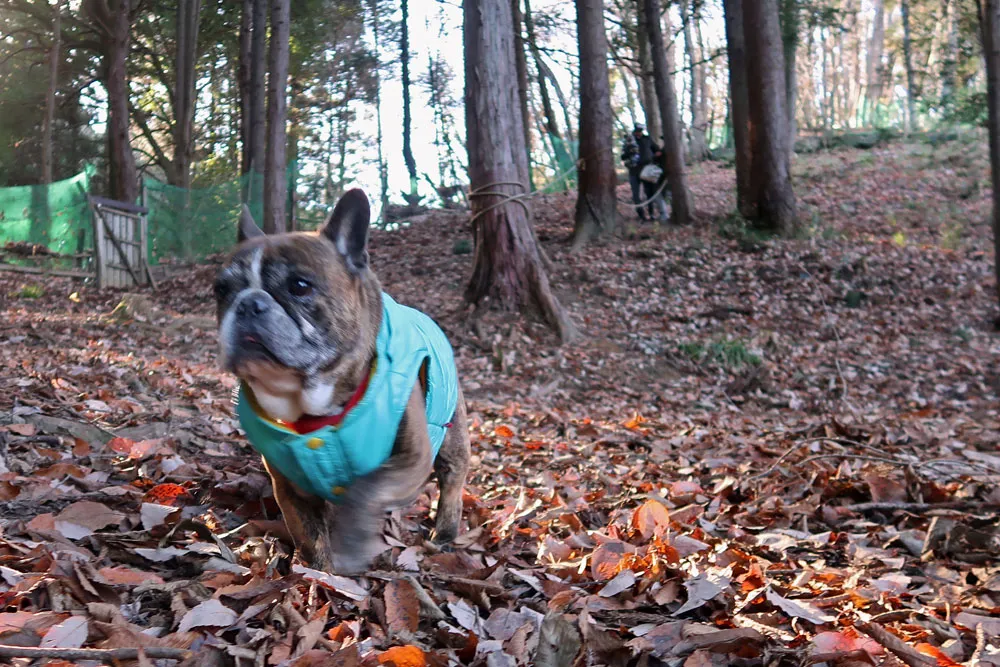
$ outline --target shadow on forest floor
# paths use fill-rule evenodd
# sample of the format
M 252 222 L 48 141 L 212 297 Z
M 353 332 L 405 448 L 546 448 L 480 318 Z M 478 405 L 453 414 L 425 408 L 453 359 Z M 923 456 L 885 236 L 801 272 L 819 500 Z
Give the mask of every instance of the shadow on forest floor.
M 372 260 L 389 294 L 438 318 L 454 344 L 469 404 L 475 464 L 466 499 L 467 531 L 452 551 L 440 553 L 427 542 L 429 495 L 387 523 L 393 547 L 378 575 L 350 580 L 290 567 L 264 474 L 238 433 L 229 401 L 234 382 L 217 370 L 210 266 L 196 267 L 135 300 L 130 318 L 108 317 L 123 296 L 55 278 L 37 282 L 0 272 L 0 438 L 9 449 L 0 483 L 4 597 L 17 612 L 0 614 L 0 641 L 31 644 L 72 611 L 90 620 L 88 646 L 180 646 L 247 657 L 269 651 L 272 663 L 309 650 L 339 651 L 336 665 L 402 660 L 417 649 L 380 653 L 391 646 L 417 646 L 431 665 L 447 656 L 493 664 L 533 664 L 539 636 L 581 640 L 601 664 L 628 664 L 629 655 L 647 654 L 671 664 L 760 664 L 793 664 L 818 653 L 937 651 L 959 662 L 971 657 L 980 623 L 988 639 L 1000 635 L 998 568 L 1000 338 L 989 325 L 996 310 L 985 141 L 824 152 L 796 158 L 793 170 L 805 231 L 799 240 L 758 240 L 718 232 L 734 207 L 732 171 L 715 162 L 695 166 L 690 185 L 703 226 L 684 229 L 641 227 L 622 206 L 626 232 L 570 255 L 573 195 L 552 195 L 534 202 L 537 231 L 555 265 L 552 280 L 585 339 L 562 348 L 539 322 L 491 312 L 474 323 L 460 298 L 473 256 L 453 251 L 469 235 L 464 215 L 434 212 L 399 232 L 372 234 Z

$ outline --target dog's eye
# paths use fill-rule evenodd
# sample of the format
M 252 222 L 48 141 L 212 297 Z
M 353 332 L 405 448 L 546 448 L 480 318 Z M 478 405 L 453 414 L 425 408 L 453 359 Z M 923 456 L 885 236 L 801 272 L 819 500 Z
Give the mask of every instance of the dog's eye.
M 217 280 L 214 285 L 214 291 L 216 299 L 221 301 L 225 298 L 229 290 L 229 286 L 227 282 L 223 280 Z
M 298 297 L 306 297 L 312 294 L 313 290 L 313 285 L 308 281 L 302 278 L 295 277 L 290 280 L 289 290 L 292 295 Z

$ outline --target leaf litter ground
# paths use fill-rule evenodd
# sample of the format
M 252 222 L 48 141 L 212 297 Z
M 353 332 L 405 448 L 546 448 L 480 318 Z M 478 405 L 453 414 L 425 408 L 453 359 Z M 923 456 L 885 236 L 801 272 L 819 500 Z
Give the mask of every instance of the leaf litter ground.
M 373 262 L 390 294 L 435 316 L 453 341 L 470 409 L 475 464 L 465 497 L 465 529 L 455 545 L 442 551 L 427 541 L 434 486 L 410 509 L 387 518 L 388 550 L 367 577 L 345 579 L 295 562 L 265 475 L 239 432 L 230 404 L 234 381 L 217 370 L 211 279 L 216 266 L 175 267 L 157 292 L 104 293 L 71 281 L 0 274 L 0 440 L 4 454 L 0 480 L 0 643 L 57 657 L 50 665 L 89 664 L 86 649 L 143 649 L 139 663 L 175 659 L 194 665 L 862 665 L 1000 664 L 1000 568 L 998 564 L 1000 339 L 991 327 L 995 308 L 983 143 L 829 152 L 797 158 L 794 175 L 807 233 L 792 242 L 761 239 L 731 220 L 733 176 L 721 163 L 699 165 L 690 179 L 705 227 L 680 230 L 639 226 L 623 207 L 625 232 L 575 255 L 568 250 L 573 195 L 554 195 L 534 201 L 537 233 L 554 263 L 553 281 L 585 338 L 562 348 L 540 323 L 496 313 L 474 314 L 460 299 L 472 256 L 460 252 L 469 232 L 463 215 L 436 212 L 398 231 L 373 233 Z

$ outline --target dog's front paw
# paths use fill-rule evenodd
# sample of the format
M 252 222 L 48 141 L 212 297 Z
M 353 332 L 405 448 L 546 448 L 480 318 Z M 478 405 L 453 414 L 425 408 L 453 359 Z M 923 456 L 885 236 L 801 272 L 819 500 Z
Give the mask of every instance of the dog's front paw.
M 360 542 L 353 540 L 347 544 L 343 544 L 331 555 L 332 570 L 335 574 L 347 576 L 364 574 L 370 567 L 373 561 L 390 546 L 379 535 L 378 537 Z

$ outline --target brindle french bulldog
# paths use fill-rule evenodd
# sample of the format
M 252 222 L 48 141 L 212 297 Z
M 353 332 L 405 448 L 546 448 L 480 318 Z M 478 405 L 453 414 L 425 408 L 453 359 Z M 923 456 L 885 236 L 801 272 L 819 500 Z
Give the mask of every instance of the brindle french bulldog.
M 261 453 L 272 480 L 274 495 L 302 558 L 315 567 L 340 574 L 362 572 L 385 547 L 380 528 L 386 511 L 413 503 L 434 469 L 441 489 L 433 539 L 445 543 L 457 536 L 470 455 L 465 406 L 450 345 L 439 327 L 423 313 L 397 304 L 383 290 L 368 261 L 369 201 L 360 189 L 345 193 L 320 231 L 265 236 L 244 206 L 239 225 L 246 240 L 232 253 L 215 282 L 222 365 L 241 379 L 237 411 L 251 444 Z

